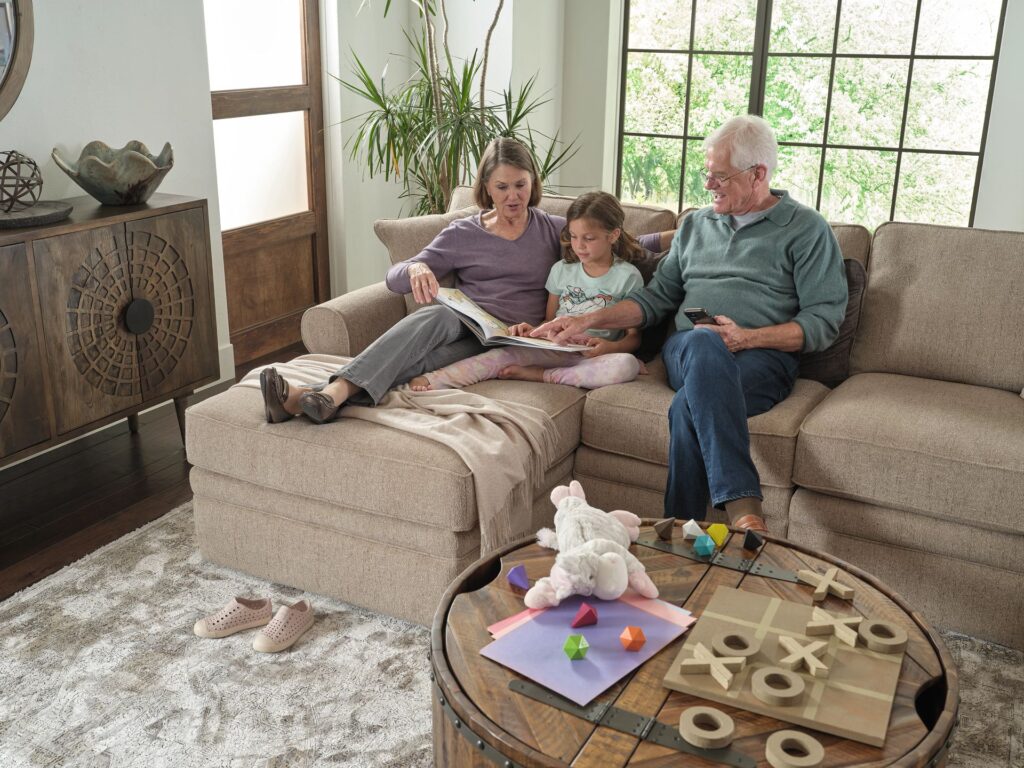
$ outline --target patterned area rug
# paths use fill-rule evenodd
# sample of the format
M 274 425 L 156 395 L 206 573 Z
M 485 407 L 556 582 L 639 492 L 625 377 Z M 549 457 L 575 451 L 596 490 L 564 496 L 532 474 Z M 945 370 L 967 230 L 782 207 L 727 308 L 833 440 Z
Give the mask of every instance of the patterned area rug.
M 193 621 L 237 595 L 271 595 L 276 605 L 300 599 L 301 593 L 202 562 L 195 544 L 189 503 L 0 603 L 0 766 L 11 768 L 52 766 L 181 767 L 239 766 L 268 768 L 330 766 L 414 768 L 432 765 L 427 629 L 311 594 L 318 622 L 290 651 L 272 656 L 252 651 L 253 630 L 220 640 L 202 640 L 191 634 Z M 948 765 L 966 768 L 1024 768 L 1024 653 L 949 632 L 944 636 L 961 672 L 961 726 Z

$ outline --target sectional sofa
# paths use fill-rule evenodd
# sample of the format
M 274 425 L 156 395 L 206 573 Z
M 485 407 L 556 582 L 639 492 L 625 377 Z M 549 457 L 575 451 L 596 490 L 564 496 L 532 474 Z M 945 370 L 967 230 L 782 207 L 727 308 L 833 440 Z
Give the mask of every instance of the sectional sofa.
M 773 534 L 819 548 L 877 574 L 938 625 L 1024 649 L 1024 265 L 1024 234 L 890 222 L 871 235 L 860 226 L 832 225 L 847 261 L 851 300 L 841 338 L 827 353 L 807 360 L 792 395 L 770 411 L 749 420 L 753 458 L 761 474 L 768 525 Z M 455 453 L 435 442 L 351 419 L 316 428 L 296 420 L 273 426 L 264 422 L 259 390 L 234 387 L 187 410 L 187 439 L 198 541 L 205 558 L 263 577 L 427 624 L 446 585 L 480 555 L 473 478 Z M 672 395 L 657 357 L 636 382 L 586 392 L 559 385 L 506 381 L 482 382 L 471 389 L 506 401 L 544 408 L 559 429 L 558 451 L 535 495 L 534 520 L 537 528 L 551 521 L 550 488 L 576 478 L 596 505 L 660 518 L 667 460 L 667 408 Z M 310 352 L 353 356 L 413 308 L 378 282 L 308 310 L 302 321 L 303 340 Z M 414 255 L 452 219 L 474 213 L 468 189 L 459 189 L 448 214 L 377 222 L 375 228 L 395 262 Z M 675 227 L 674 211 L 627 205 L 627 228 L 638 234 Z M 563 214 L 572 198 L 545 196 L 540 207 Z

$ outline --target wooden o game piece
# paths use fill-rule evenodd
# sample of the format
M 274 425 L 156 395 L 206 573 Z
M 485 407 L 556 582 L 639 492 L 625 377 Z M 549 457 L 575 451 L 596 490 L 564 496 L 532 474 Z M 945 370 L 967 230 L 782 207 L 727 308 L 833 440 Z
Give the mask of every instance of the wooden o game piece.
M 694 552 L 701 557 L 709 557 L 714 554 L 716 547 L 714 540 L 708 534 L 701 534 L 695 541 L 693 545 Z
M 711 642 L 711 650 L 720 657 L 738 657 L 750 659 L 760 651 L 760 643 L 749 630 L 738 627 L 716 635 Z
M 857 629 L 861 622 L 863 617 L 859 616 L 834 616 L 815 605 L 812 615 L 812 621 L 805 626 L 805 633 L 809 636 L 820 636 L 834 634 L 840 641 L 852 647 L 856 646 L 858 634 Z
M 660 539 L 667 541 L 671 540 L 673 536 L 673 531 L 675 522 L 675 518 L 667 518 L 654 524 L 654 529 Z
M 779 637 L 779 645 L 789 654 L 778 661 L 778 665 L 787 669 L 795 671 L 804 665 L 813 677 L 820 678 L 828 677 L 829 668 L 818 659 L 827 651 L 828 644 L 824 641 L 815 641 L 805 644 L 793 638 L 784 635 Z
M 803 678 L 794 672 L 778 667 L 768 666 L 756 670 L 751 677 L 751 684 L 753 693 L 758 699 L 767 704 L 777 706 L 787 706 L 797 704 L 802 699 L 806 686 Z
M 730 533 L 728 528 L 725 524 L 717 523 L 708 527 L 706 532 L 712 539 L 718 548 L 722 547 L 725 542 L 728 538 Z
M 766 741 L 765 752 L 766 759 L 772 768 L 816 768 L 823 763 L 825 755 L 824 748 L 818 740 L 807 734 L 793 730 L 781 730 L 770 735 Z
M 824 600 L 829 593 L 846 600 L 852 600 L 854 595 L 854 588 L 836 581 L 839 569 L 831 566 L 824 575 L 808 570 L 799 570 L 797 574 L 798 580 L 815 587 L 813 599 L 816 603 Z
M 723 688 L 729 689 L 733 678 L 733 673 L 742 669 L 746 663 L 746 659 L 741 657 L 717 657 L 701 643 L 697 642 L 693 649 L 693 658 L 682 661 L 679 667 L 679 674 L 710 674 Z
M 764 542 L 762 537 L 752 530 L 747 529 L 745 533 L 742 548 L 747 551 L 754 552 L 758 551 Z
M 695 706 L 684 710 L 680 716 L 679 731 L 683 739 L 690 744 L 697 747 L 707 749 L 719 749 L 729 746 L 733 741 L 735 734 L 735 724 L 731 717 L 717 708 L 702 706 Z
M 861 624 L 858 631 L 868 649 L 876 652 L 890 654 L 898 653 L 904 650 L 908 643 L 908 636 L 905 630 L 894 623 L 881 620 L 869 620 Z

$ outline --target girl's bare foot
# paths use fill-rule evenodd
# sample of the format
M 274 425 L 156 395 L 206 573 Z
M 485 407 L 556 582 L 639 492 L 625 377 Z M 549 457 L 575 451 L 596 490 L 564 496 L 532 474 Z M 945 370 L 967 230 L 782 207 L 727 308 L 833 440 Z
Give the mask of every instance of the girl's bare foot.
M 430 382 L 426 376 L 417 376 L 410 380 L 409 383 L 410 388 L 414 391 L 430 391 L 432 388 Z
M 544 369 L 536 366 L 531 366 L 509 365 L 499 371 L 498 379 L 506 379 L 528 381 L 543 382 Z

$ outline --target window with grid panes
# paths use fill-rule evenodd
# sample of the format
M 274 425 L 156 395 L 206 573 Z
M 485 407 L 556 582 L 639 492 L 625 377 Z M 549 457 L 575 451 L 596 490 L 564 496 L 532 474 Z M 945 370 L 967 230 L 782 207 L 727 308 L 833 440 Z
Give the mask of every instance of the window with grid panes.
M 772 186 L 788 189 L 795 198 L 818 209 L 830 220 L 860 223 L 872 228 L 889 219 L 962 225 L 972 224 L 1005 4 L 1002 0 L 626 0 L 618 190 L 624 200 L 660 204 L 679 210 L 711 201 L 698 174 L 704 166 L 703 138 L 730 116 L 749 112 L 763 115 L 774 127 L 781 147 Z

